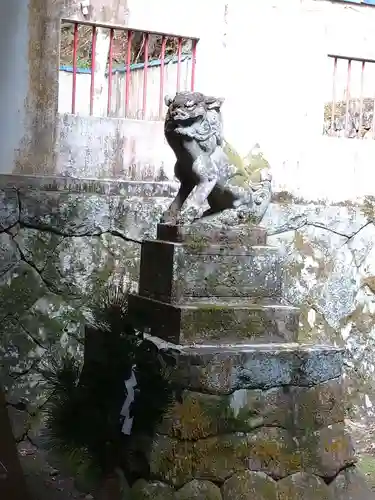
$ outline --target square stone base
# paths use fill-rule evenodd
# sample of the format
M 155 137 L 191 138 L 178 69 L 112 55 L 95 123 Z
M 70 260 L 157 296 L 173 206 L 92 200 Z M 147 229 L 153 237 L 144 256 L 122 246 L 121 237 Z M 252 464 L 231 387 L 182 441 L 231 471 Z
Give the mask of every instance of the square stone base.
M 240 342 L 244 343 L 297 342 L 300 310 L 298 308 L 281 304 L 253 303 L 248 299 L 235 299 L 209 301 L 202 299 L 182 304 L 172 304 L 162 302 L 135 294 L 130 294 L 128 301 L 128 313 L 134 325 L 141 329 L 148 329 L 151 335 L 176 344 L 200 344 L 210 342 Z

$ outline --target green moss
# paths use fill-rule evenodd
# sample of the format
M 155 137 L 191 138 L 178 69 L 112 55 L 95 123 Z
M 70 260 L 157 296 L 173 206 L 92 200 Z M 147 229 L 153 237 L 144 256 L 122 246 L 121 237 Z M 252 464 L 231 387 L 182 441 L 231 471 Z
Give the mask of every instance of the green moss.
M 185 340 L 193 340 L 199 338 L 219 339 L 231 332 L 239 339 L 255 339 L 260 336 L 266 335 L 274 329 L 274 325 L 271 319 L 267 318 L 266 312 L 259 307 L 259 310 L 243 309 L 236 309 L 222 305 L 213 305 L 209 304 L 195 309 L 183 311 L 183 328 Z
M 193 253 L 199 253 L 206 248 L 209 244 L 208 238 L 204 236 L 199 234 L 195 234 L 190 237 L 189 238 L 187 243 L 186 244 L 187 249 L 189 250 Z

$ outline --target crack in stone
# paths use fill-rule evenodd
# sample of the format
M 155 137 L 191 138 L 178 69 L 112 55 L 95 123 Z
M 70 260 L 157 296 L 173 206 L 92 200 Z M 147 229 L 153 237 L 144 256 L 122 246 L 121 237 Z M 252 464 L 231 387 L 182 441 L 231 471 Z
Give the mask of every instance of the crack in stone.
M 345 245 L 356 236 L 364 229 L 371 224 L 373 224 L 373 221 L 368 221 L 356 231 L 350 235 L 335 230 L 317 222 L 309 222 L 306 218 L 301 216 L 301 222 L 294 225 L 292 220 L 290 223 L 285 224 L 276 230 L 272 230 L 268 231 L 268 236 L 275 236 L 291 231 L 297 231 L 305 227 L 310 226 L 325 230 L 331 233 L 341 237 L 347 238 L 347 241 L 341 246 Z
M 21 371 L 9 370 L 8 373 L 10 377 L 14 380 L 18 380 L 20 378 L 24 377 L 24 376 L 29 374 L 32 370 L 36 369 L 36 368 L 40 361 L 39 359 L 35 359 L 28 368 Z
M 54 227 L 41 224 L 41 225 L 20 221 L 19 224 L 21 228 L 33 229 L 38 231 L 50 233 L 65 238 L 72 238 L 95 237 L 99 237 L 108 234 L 120 238 L 124 241 L 139 244 L 143 241 L 127 237 L 125 234 L 118 230 L 113 229 L 105 230 L 91 231 L 79 234 L 76 234 L 69 232 L 62 231 Z M 57 246 L 58 246 L 62 243 L 60 242 Z
M 39 340 L 34 337 L 20 321 L 18 318 L 17 321 L 20 327 L 33 342 L 37 345 L 44 350 L 48 350 L 47 349 Z
M 27 414 L 28 416 L 33 417 L 37 414 L 34 412 L 30 412 L 27 407 L 27 402 L 23 400 L 19 400 L 17 403 L 6 401 L 6 402 L 5 406 L 8 407 L 14 408 L 16 410 Z
M 18 209 L 18 221 L 20 224 L 21 212 L 21 206 L 20 191 L 19 189 L 15 189 L 17 203 Z
M 29 259 L 25 255 L 21 249 L 18 243 L 14 240 L 14 244 L 15 244 L 20 255 L 20 260 L 30 266 L 38 275 L 42 282 L 50 293 L 54 295 L 60 296 L 62 295 L 58 288 L 54 284 L 52 281 L 48 280 L 42 275 L 42 271 Z M 72 298 L 77 297 L 77 295 L 69 294 Z M 55 270 L 60 274 L 61 279 L 62 277 L 60 273 L 58 269 Z
M 4 277 L 9 273 L 13 271 L 16 266 L 18 265 L 19 261 L 15 263 L 10 267 L 1 273 L 0 274 L 0 280 Z

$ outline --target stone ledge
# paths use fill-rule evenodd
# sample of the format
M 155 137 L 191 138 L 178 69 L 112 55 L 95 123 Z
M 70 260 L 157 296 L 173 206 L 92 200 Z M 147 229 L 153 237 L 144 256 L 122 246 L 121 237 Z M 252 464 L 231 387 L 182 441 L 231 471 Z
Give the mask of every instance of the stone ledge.
M 70 177 L 40 176 L 12 175 L 6 175 L 2 174 L 0 177 L 0 190 L 9 189 L 29 190 L 32 189 L 43 191 L 58 192 L 64 192 L 80 194 L 87 194 L 129 196 L 174 197 L 177 190 L 178 184 L 171 182 L 104 180 L 98 179 L 86 179 Z
M 209 302 L 202 299 L 193 303 L 181 304 L 176 305 L 162 302 L 135 294 L 130 294 L 128 304 L 128 311 L 135 325 L 140 328 L 149 328 L 152 335 L 177 344 L 184 344 L 225 341 L 226 342 L 260 343 L 275 342 L 296 342 L 298 337 L 299 316 L 300 312 L 298 308 L 277 304 L 254 304 L 242 300 L 237 303 L 233 301 L 227 302 L 216 299 L 215 303 Z
M 84 181 L 67 178 L 46 178 L 15 176 L 0 176 L 0 231 L 8 230 L 17 224 L 24 227 L 69 237 L 84 236 L 97 236 L 109 232 L 118 237 L 139 242 L 143 239 L 155 236 L 157 222 L 173 196 L 170 185 L 159 183 L 92 181 Z
M 267 237 L 267 233 L 264 228 L 257 226 L 243 225 L 235 227 L 219 227 L 208 222 L 200 221 L 199 222 L 185 226 L 162 224 L 157 224 L 157 239 L 177 243 L 183 243 L 190 246 L 221 245 L 225 247 L 234 246 L 234 247 L 266 245 Z
M 344 349 L 331 346 L 317 346 L 294 344 L 263 344 L 256 345 L 234 344 L 179 346 L 166 342 L 154 337 L 147 337 L 153 344 L 168 364 L 175 366 L 171 377 L 179 387 L 195 391 L 216 394 L 228 394 L 240 389 L 266 389 L 274 387 L 291 385 L 307 387 L 340 377 L 342 370 Z

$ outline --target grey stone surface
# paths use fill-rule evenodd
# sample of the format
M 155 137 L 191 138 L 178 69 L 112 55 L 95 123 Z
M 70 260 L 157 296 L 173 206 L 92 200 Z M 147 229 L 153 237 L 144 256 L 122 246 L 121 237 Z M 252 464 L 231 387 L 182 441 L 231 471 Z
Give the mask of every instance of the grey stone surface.
M 343 349 L 329 346 L 307 346 L 296 344 L 274 344 L 251 346 L 240 344 L 224 345 L 178 346 L 161 341 L 156 338 L 150 338 L 168 363 L 174 364 L 175 368 L 173 376 L 178 380 L 182 387 L 203 392 L 216 393 L 230 393 L 239 389 L 268 388 L 285 385 L 311 386 L 341 376 Z
M 191 251 L 189 246 L 157 241 L 146 241 L 142 243 L 141 268 L 139 287 L 139 293 L 144 296 L 167 302 L 181 302 L 188 297 L 273 297 L 277 297 L 281 290 L 281 270 L 278 249 L 269 247 L 253 247 L 242 254 L 227 254 L 226 249 L 222 250 L 213 246 L 205 247 Z
M 302 463 L 304 471 L 326 478 L 331 478 L 335 476 L 346 467 L 355 463 L 356 459 L 352 441 L 350 436 L 346 431 L 344 423 L 339 423 L 311 432 L 307 428 L 305 434 L 298 439 Z
M 1 236 L 3 249 L 2 262 L 8 266 L 16 258 L 21 260 L 5 273 L 2 279 L 0 294 L 2 301 L 1 317 L 5 336 L 15 341 L 2 346 L 3 372 L 11 401 L 26 395 L 28 400 L 40 402 L 42 392 L 35 369 L 42 355 L 68 348 L 79 352 L 80 347 L 76 340 L 82 333 L 82 327 L 91 298 L 102 293 L 104 282 L 123 280 L 135 290 L 138 282 L 140 253 L 137 241 L 144 237 L 153 238 L 156 234 L 156 224 L 163 210 L 170 202 L 176 191 L 176 184 L 161 183 L 79 180 L 65 178 L 1 176 L 0 232 L 10 229 L 10 234 Z M 274 200 L 263 222 L 273 234 L 267 242 L 280 248 L 285 263 L 283 296 L 293 305 L 301 308 L 300 341 L 330 343 L 348 347 L 345 353 L 346 385 L 355 411 L 371 420 L 375 417 L 373 372 L 375 368 L 374 319 L 375 302 L 374 297 L 374 208 L 371 199 L 358 206 L 329 206 L 305 203 L 301 200 Z M 69 221 L 66 203 L 70 195 L 73 204 L 84 204 L 94 194 L 95 203 L 87 202 L 93 213 L 81 206 L 78 216 Z M 99 232 L 106 227 L 96 208 L 98 199 L 109 201 L 99 205 L 110 218 L 110 227 L 102 234 L 78 236 L 88 229 Z M 42 206 L 53 211 L 44 213 L 34 204 L 43 197 Z M 19 216 L 19 206 L 31 227 L 26 227 Z M 19 327 L 20 322 L 27 332 Z M 8 375 L 15 370 L 17 375 Z M 137 240 L 130 243 L 127 238 Z
M 163 435 L 156 435 L 149 456 L 150 472 L 154 478 L 173 485 L 178 488 L 192 479 L 203 479 L 222 484 L 235 473 L 247 470 L 264 473 L 276 480 L 301 472 L 323 478 L 327 482 L 331 480 L 343 469 L 352 466 L 355 462 L 353 449 L 341 423 L 315 432 L 306 431 L 305 437 L 294 436 L 293 432 L 279 427 L 261 427 L 249 433 L 222 434 L 194 441 L 182 440 Z
M 212 483 L 208 481 L 203 481 L 193 480 L 184 486 L 177 492 L 175 496 L 175 500 L 222 500 L 221 492 L 219 487 Z
M 19 221 L 19 217 L 18 195 L 15 188 L 7 188 L 0 191 L 0 204 L 1 208 L 0 213 L 0 230 L 3 231 L 8 229 L 13 226 Z
M 45 391 L 39 372 L 41 366 L 66 351 L 81 355 L 83 327 L 88 318 L 93 301 L 102 295 L 112 282 L 136 290 L 138 285 L 140 248 L 139 239 L 156 235 L 156 223 L 174 188 L 163 184 L 80 181 L 69 179 L 4 176 L 0 180 L 0 284 L 2 339 L 0 350 L 0 367 L 8 401 L 16 404 L 21 400 L 25 401 L 25 418 L 17 417 L 17 435 L 23 435 L 22 426 L 27 431 L 28 411 L 37 412 L 34 421 L 38 421 L 38 408 L 44 403 Z
M 175 500 L 175 493 L 174 489 L 170 486 L 158 481 L 153 481 L 149 482 L 145 480 L 141 479 L 134 483 L 131 489 L 131 500 Z
M 234 474 L 231 478 L 226 481 L 222 487 L 223 500 L 246 500 L 249 498 L 253 498 L 259 500 L 277 500 L 277 491 L 276 482 L 271 478 L 265 474 L 260 472 L 246 471 L 245 471 Z
M 184 243 L 192 248 L 210 245 L 219 245 L 228 248 L 238 248 L 259 245 L 266 245 L 267 241 L 267 233 L 264 228 L 247 224 L 235 226 L 216 225 L 208 222 L 198 221 L 196 223 L 187 225 L 178 225 L 158 224 L 156 238 L 159 240 L 180 243 Z
M 347 376 L 345 383 L 350 402 L 352 418 L 364 417 L 369 424 L 374 422 L 375 414 L 375 388 L 373 380 L 373 374 L 375 367 L 375 347 L 374 340 L 375 324 L 373 319 L 375 286 L 374 251 L 374 202 L 370 197 L 357 204 L 348 203 L 337 206 L 307 202 L 289 197 L 285 194 L 286 198 L 279 197 L 271 206 L 262 223 L 270 232 L 268 243 L 279 247 L 282 252 L 284 265 L 283 286 L 282 296 L 291 304 L 301 308 L 299 337 L 301 341 L 328 342 L 346 346 L 345 365 Z
M 158 429 L 159 434 L 164 434 L 184 440 L 196 440 L 223 433 L 240 432 L 249 432 L 260 427 L 279 427 L 300 435 L 307 431 L 311 433 L 315 431 L 335 424 L 344 422 L 345 414 L 345 408 L 342 396 L 343 390 L 341 378 L 328 381 L 310 388 L 306 387 L 286 386 L 272 388 L 268 390 L 252 389 L 239 389 L 228 395 L 217 395 L 207 394 L 185 390 L 177 400 L 169 408 Z
M 365 478 L 359 470 L 355 467 L 349 467 L 340 472 L 330 484 L 329 486 L 332 496 L 335 500 L 373 500 L 374 496 L 374 492 L 370 488 Z
M 271 426 L 287 428 L 293 428 L 293 415 L 290 394 L 282 387 L 270 389 L 266 391 L 240 389 L 229 395 L 214 395 L 184 390 L 179 401 L 175 401 L 164 417 L 158 429 L 159 434 L 164 434 L 184 440 L 195 440 L 225 433 L 238 432 L 249 432 L 261 426 Z
M 299 309 L 280 304 L 251 304 L 250 299 L 236 300 L 218 300 L 210 301 L 198 300 L 191 303 L 174 305 L 162 302 L 137 295 L 130 295 L 129 300 L 129 313 L 137 325 L 149 328 L 149 334 L 174 343 L 186 345 L 190 343 L 221 342 L 263 343 L 272 342 L 296 342 L 298 337 L 299 315 Z
M 322 479 L 316 476 L 310 474 L 298 472 L 293 475 L 283 479 L 277 483 L 278 499 L 281 500 L 333 500 L 337 497 L 333 496 L 331 491 Z
M 310 388 L 291 387 L 291 397 L 294 427 L 303 430 L 307 429 L 311 430 L 329 426 L 337 423 L 344 422 L 345 416 L 345 402 L 343 378 L 339 378 L 330 380 L 322 383 Z
M 247 468 L 253 471 L 263 472 L 275 479 L 279 479 L 285 477 L 301 470 L 302 464 L 301 453 L 299 449 L 298 442 L 291 432 L 285 429 L 274 427 L 263 427 L 247 435 L 248 450 L 247 459 Z
M 0 266 L 0 277 L 4 275 L 17 265 L 20 260 L 20 256 L 16 246 L 12 240 L 11 234 L 4 233 L 0 233 L 0 253 L 1 257 Z

